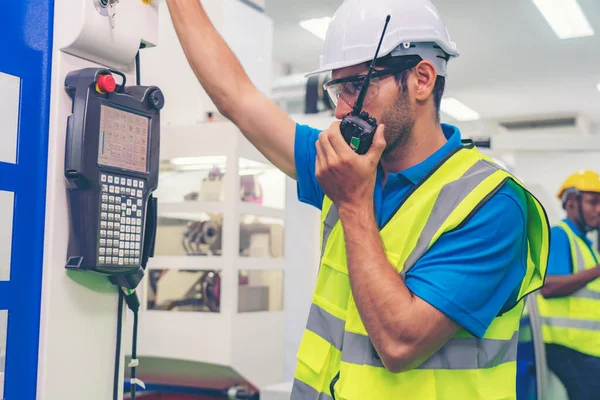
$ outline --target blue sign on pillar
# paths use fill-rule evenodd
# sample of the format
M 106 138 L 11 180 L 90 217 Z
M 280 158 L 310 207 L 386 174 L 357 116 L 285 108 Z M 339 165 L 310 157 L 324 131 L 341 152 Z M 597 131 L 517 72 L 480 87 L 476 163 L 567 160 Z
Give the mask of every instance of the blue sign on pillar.
M 2 22 L 0 30 L 0 90 L 5 89 L 10 93 L 0 93 L 4 107 L 0 107 L 0 157 L 0 202 L 12 206 L 0 208 L 0 223 L 10 220 L 0 228 L 0 233 L 7 243 L 0 244 L 0 271 L 0 313 L 8 314 L 6 337 L 6 359 L 4 363 L 4 398 L 10 400 L 32 400 L 36 398 L 43 256 L 47 166 L 53 17 L 54 0 L 20 0 L 2 2 Z M 0 318 L 0 327 L 4 329 L 4 324 Z

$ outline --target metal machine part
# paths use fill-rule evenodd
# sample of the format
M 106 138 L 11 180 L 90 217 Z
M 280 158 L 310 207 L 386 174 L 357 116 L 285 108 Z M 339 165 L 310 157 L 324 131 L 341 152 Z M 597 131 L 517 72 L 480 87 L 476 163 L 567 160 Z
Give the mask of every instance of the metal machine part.
M 182 239 L 182 246 L 185 250 L 187 254 L 195 256 L 200 255 L 215 255 L 220 254 L 220 241 L 221 227 L 215 222 L 211 220 L 207 221 L 189 221 Z
M 99 13 L 104 16 L 109 16 L 109 10 L 110 8 L 115 6 L 119 1 L 120 0 L 93 0 L 94 4 L 95 7 L 98 12 Z
M 93 0 L 94 4 L 95 7 L 98 12 L 99 13 L 104 16 L 108 16 L 108 10 L 109 0 Z
M 179 311 L 187 311 L 210 312 L 216 313 L 220 312 L 220 298 L 221 282 L 220 271 L 210 270 L 205 271 L 191 270 L 152 270 L 149 275 L 149 285 L 148 310 Z

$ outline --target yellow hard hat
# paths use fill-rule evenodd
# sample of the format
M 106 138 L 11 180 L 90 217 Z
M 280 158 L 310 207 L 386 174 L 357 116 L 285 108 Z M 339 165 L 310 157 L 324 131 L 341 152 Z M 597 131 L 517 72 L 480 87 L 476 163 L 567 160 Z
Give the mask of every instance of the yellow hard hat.
M 581 192 L 593 192 L 600 193 L 600 175 L 594 171 L 588 170 L 580 170 L 568 177 L 564 182 L 558 192 L 557 195 L 558 198 L 564 201 L 563 196 L 566 190 L 571 189 L 575 189 Z

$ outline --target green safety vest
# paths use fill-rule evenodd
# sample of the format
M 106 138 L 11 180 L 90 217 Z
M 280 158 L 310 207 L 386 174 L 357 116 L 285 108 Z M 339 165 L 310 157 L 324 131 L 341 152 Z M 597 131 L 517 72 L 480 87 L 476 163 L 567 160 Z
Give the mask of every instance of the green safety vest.
M 567 297 L 547 299 L 538 294 L 538 302 L 540 314 L 542 318 L 542 329 L 544 341 L 564 346 L 592 356 L 600 357 L 600 278 L 590 282 L 584 287 Z M 594 256 L 600 261 L 600 254 L 594 249 L 590 249 L 583 239 L 573 232 L 567 223 L 563 222 L 558 226 L 565 231 L 569 240 L 572 262 L 573 274 L 597 266 Z
M 329 198 L 325 197 L 322 205 L 321 252 L 320 268 L 307 325 L 297 356 L 298 360 L 291 400 L 330 400 L 333 386 L 336 400 L 382 400 L 405 399 L 432 400 L 487 400 L 516 399 L 516 357 L 519 323 L 523 308 L 523 297 L 542 286 L 547 264 L 549 228 L 546 215 L 541 205 L 528 191 L 524 189 L 528 213 L 527 228 L 529 248 L 526 273 L 520 288 L 517 305 L 502 315 L 495 318 L 481 340 L 462 330 L 420 366 L 410 371 L 394 374 L 385 369 L 372 344 L 358 312 L 350 287 L 343 231 L 335 206 Z M 387 258 L 403 277 L 442 234 L 457 229 L 487 201 L 507 180 L 512 180 L 522 187 L 521 183 L 482 154 L 471 143 L 456 150 L 439 163 L 430 174 L 419 183 L 380 232 Z

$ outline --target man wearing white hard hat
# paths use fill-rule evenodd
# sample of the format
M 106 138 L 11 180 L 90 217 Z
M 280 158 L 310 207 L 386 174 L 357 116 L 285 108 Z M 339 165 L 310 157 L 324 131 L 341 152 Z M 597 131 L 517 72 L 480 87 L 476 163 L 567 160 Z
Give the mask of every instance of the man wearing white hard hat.
M 217 33 L 197 0 L 167 0 L 176 31 L 195 74 L 222 114 L 234 122 L 246 136 L 272 163 L 298 182 L 298 198 L 322 210 L 321 263 L 306 330 L 299 350 L 292 399 L 386 400 L 397 399 L 438 399 L 483 400 L 516 399 L 516 355 L 519 323 L 525 296 L 543 286 L 548 254 L 548 221 L 541 205 L 518 180 L 480 153 L 471 142 L 463 141 L 457 127 L 440 123 L 439 112 L 449 60 L 459 55 L 434 5 L 429 0 L 346 0 L 337 11 L 328 30 L 320 72 L 332 71 L 332 80 L 324 85 L 336 105 L 335 116 L 340 120 L 321 132 L 295 122 L 253 86 L 235 56 Z M 368 151 L 360 152 L 365 131 L 379 123 Z M 381 45 L 370 83 L 366 77 L 381 39 Z M 364 86 L 364 98 L 358 96 Z

